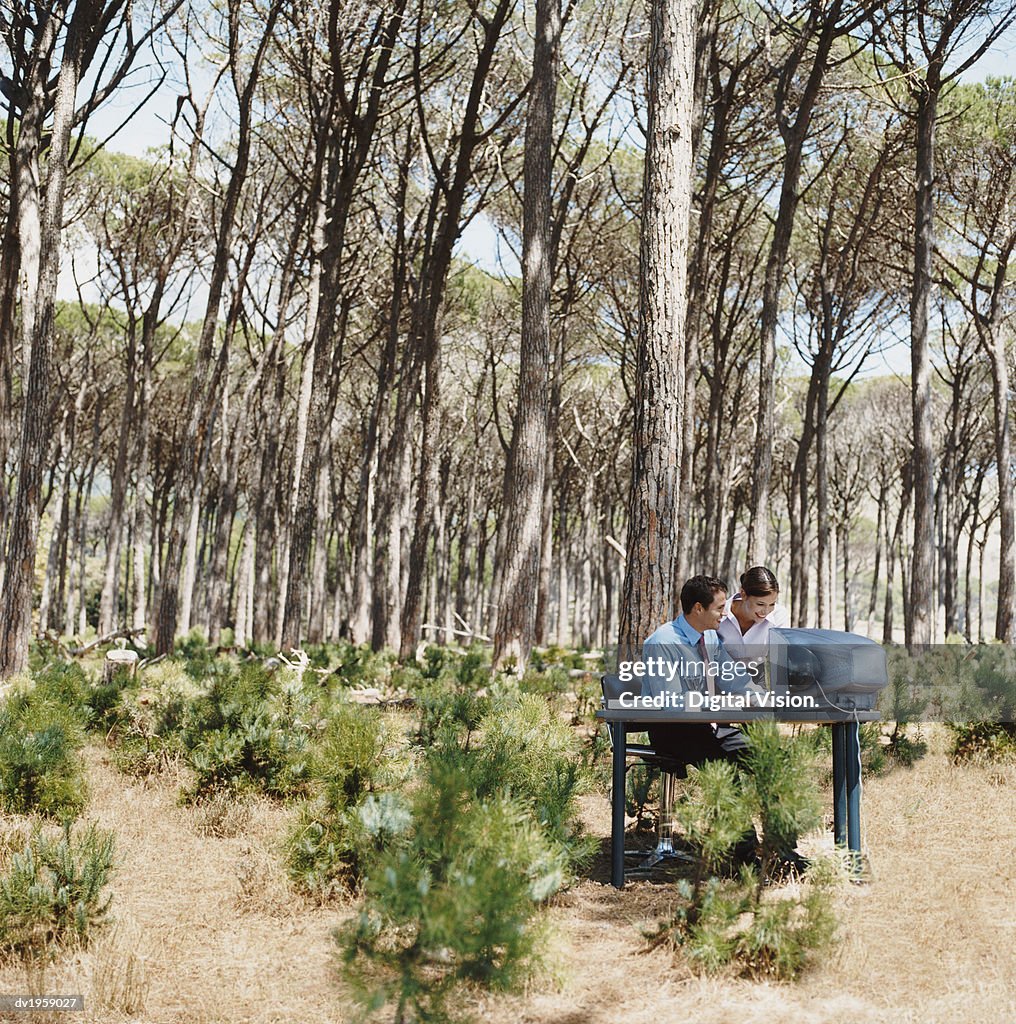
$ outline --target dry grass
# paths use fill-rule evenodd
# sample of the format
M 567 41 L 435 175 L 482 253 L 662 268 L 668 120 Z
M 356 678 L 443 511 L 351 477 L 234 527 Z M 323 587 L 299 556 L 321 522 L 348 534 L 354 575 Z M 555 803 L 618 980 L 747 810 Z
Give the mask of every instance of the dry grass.
M 93 1002 L 110 1016 L 140 1016 L 145 1011 L 149 987 L 149 963 L 138 951 L 143 937 L 138 927 L 129 928 L 117 923 L 113 928 L 105 930 L 92 944 L 89 951 L 92 965 L 90 997 Z
M 562 951 L 565 981 L 560 990 L 485 1005 L 483 1019 L 499 1024 L 532 1021 L 653 1024 L 675 1013 L 697 1024 L 724 1024 L 732 1019 L 764 1020 L 768 1024 L 820 1024 L 846 1019 L 872 1024 L 1008 1024 L 1016 1023 L 1016 899 L 1016 771 L 1011 767 L 950 767 L 944 755 L 944 735 L 932 734 L 932 752 L 912 770 L 901 769 L 866 784 L 864 797 L 865 833 L 872 878 L 867 885 L 844 884 L 836 895 L 842 938 L 830 962 L 791 986 L 751 983 L 734 978 L 708 979 L 693 977 L 681 960 L 662 949 L 640 954 L 639 932 L 668 911 L 668 886 L 640 881 L 618 894 L 590 881 L 576 888 L 552 911 L 568 941 Z M 832 846 L 829 838 L 814 835 L 803 840 L 802 848 L 813 853 Z M 607 832 L 607 821 L 597 820 L 598 832 Z
M 693 976 L 680 957 L 662 948 L 647 954 L 640 934 L 668 912 L 672 897 L 668 884 L 639 881 L 618 893 L 605 884 L 609 810 L 602 796 L 584 797 L 583 814 L 590 831 L 604 838 L 604 852 L 587 879 L 557 899 L 550 911 L 557 932 L 548 973 L 520 997 L 475 997 L 470 1006 L 478 1019 L 496 1024 L 548 1021 L 557 1024 L 654 1024 L 675 1016 L 701 1024 L 718 1024 L 742 1017 L 772 1024 L 818 1024 L 846 1019 L 872 1024 L 1010 1024 L 1016 1023 L 1016 899 L 1016 767 L 949 767 L 939 735 L 933 735 L 932 751 L 915 767 L 866 784 L 864 825 L 873 880 L 862 886 L 844 884 L 837 895 L 842 939 L 829 963 L 792 985 L 758 984 L 732 978 L 704 979 Z M 87 1011 L 74 1022 L 340 1022 L 355 1017 L 335 972 L 331 930 L 353 906 L 314 907 L 289 893 L 274 850 L 290 812 L 258 799 L 241 809 L 180 807 L 172 780 L 136 781 L 117 774 L 98 751 L 91 751 L 89 817 L 118 833 L 118 868 L 113 880 L 115 923 L 85 951 L 69 952 L 46 968 L 0 965 L 0 992 L 84 993 Z M 807 851 L 829 845 L 826 837 L 813 836 L 801 843 Z
M 135 960 L 129 974 L 125 964 L 118 975 L 111 967 L 110 939 L 104 937 L 84 953 L 66 954 L 47 968 L 44 983 L 35 978 L 33 987 L 53 993 L 84 993 L 87 1012 L 74 1015 L 75 1024 L 116 1024 L 126 1020 L 212 1024 L 230 1021 L 269 1024 L 294 1021 L 340 1022 L 346 1020 L 342 995 L 334 978 L 331 933 L 341 911 L 313 909 L 292 897 L 284 917 L 272 907 L 239 908 L 244 895 L 238 872 L 250 849 L 265 847 L 265 833 L 281 829 L 286 812 L 267 804 L 250 810 L 248 830 L 243 836 L 218 837 L 201 830 L 204 809 L 178 806 L 176 785 L 170 780 L 138 781 L 117 773 L 107 762 L 105 753 L 89 751 L 91 794 L 87 817 L 117 832 L 117 866 L 113 878 L 114 902 L 112 911 L 121 935 L 133 935 L 129 949 Z M 30 991 L 28 969 L 17 965 L 0 966 L 0 993 Z M 144 1010 L 128 1010 L 118 993 L 135 988 L 143 1000 Z

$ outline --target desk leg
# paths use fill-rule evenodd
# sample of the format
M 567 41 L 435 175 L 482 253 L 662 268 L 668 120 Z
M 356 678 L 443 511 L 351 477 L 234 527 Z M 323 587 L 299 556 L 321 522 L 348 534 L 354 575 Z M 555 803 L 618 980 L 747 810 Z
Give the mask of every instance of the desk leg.
M 834 840 L 836 847 L 845 847 L 847 840 L 847 807 L 846 744 L 845 723 L 833 723 L 831 726 L 832 738 L 833 788 Z
M 612 776 L 611 880 L 612 885 L 617 888 L 623 888 L 624 882 L 625 776 L 626 722 L 611 723 L 613 751 Z
M 861 864 L 860 796 L 861 792 L 860 766 L 859 727 L 857 722 L 848 722 L 843 725 L 844 735 L 847 799 L 847 844 L 851 853 L 852 867 L 855 872 L 859 871 Z

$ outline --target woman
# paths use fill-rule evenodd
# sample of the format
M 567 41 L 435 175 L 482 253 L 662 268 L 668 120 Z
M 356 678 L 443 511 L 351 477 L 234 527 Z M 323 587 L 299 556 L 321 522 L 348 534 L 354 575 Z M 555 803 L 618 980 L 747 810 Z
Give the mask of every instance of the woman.
M 779 585 L 775 576 L 767 567 L 757 566 L 749 569 L 740 577 L 741 590 L 726 602 L 724 616 L 717 628 L 717 633 L 731 658 L 757 664 L 768 657 L 769 630 L 773 627 L 785 627 L 791 625 L 788 610 L 778 603 Z M 783 870 L 791 869 L 800 875 L 807 869 L 809 861 L 795 850 L 797 838 L 787 838 L 785 847 L 778 852 Z M 750 845 L 750 836 L 744 835 L 737 851 L 742 854 Z M 742 755 L 739 751 L 735 758 L 739 760 Z
M 778 603 L 779 585 L 774 575 L 768 568 L 757 566 L 747 570 L 740 578 L 741 590 L 729 599 L 724 610 L 725 614 L 716 630 L 730 656 L 736 659 L 758 660 L 766 658 L 768 644 L 768 634 L 771 627 L 784 627 L 790 624 L 789 615 L 785 607 Z

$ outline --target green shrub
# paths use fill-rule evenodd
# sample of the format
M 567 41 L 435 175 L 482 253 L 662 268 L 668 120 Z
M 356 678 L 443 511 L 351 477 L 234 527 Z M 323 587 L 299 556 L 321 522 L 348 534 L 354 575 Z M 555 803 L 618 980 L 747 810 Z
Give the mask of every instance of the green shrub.
M 185 753 L 180 726 L 182 716 L 186 713 L 187 701 L 181 695 L 145 689 L 123 695 L 117 711 L 117 722 L 108 736 L 113 745 L 113 760 L 119 770 L 129 775 L 148 776 L 165 769 L 182 759 Z
M 797 896 L 770 890 L 760 897 L 753 868 L 745 868 L 736 879 L 709 878 L 698 891 L 686 879 L 679 882 L 676 889 L 680 901 L 670 937 L 685 950 L 692 964 L 711 974 L 733 965 L 739 974 L 755 979 L 793 980 L 828 949 L 836 932 L 836 920 L 832 908 L 831 891 L 837 875 L 833 862 L 822 861 L 813 863 L 803 892 Z
M 107 742 L 113 746 L 113 759 L 119 770 L 129 774 L 144 776 L 161 770 L 182 759 L 186 753 L 185 731 L 189 727 L 196 702 L 207 696 L 208 690 L 193 679 L 178 660 L 168 659 L 139 672 L 138 686 L 121 691 L 118 702 L 110 716 L 111 724 L 106 733 Z
M 568 649 L 557 646 L 551 646 L 546 648 L 534 648 L 530 657 L 530 667 L 537 672 L 542 672 L 549 668 L 580 669 L 598 674 L 604 671 L 602 657 L 595 659 L 584 656 L 583 652 L 575 649 Z
M 39 698 L 56 704 L 75 715 L 89 730 L 105 735 L 116 722 L 117 709 L 123 694 L 130 692 L 138 686 L 137 677 L 128 678 L 121 674 L 106 682 L 96 679 L 78 662 L 55 659 L 38 668 L 33 674 L 34 690 Z
M 522 692 L 550 696 L 560 695 L 571 690 L 572 682 L 568 670 L 557 667 L 548 668 L 542 671 L 538 671 L 530 667 L 525 673 L 519 683 L 519 687 Z
M 499 681 L 490 677 L 489 651 L 476 646 L 465 652 L 446 646 L 430 645 L 424 648 L 422 662 L 412 660 L 393 673 L 392 683 L 413 693 L 420 713 L 415 742 L 425 748 L 444 742 L 458 743 L 468 749 L 473 735 L 490 706 L 491 694 L 498 689 Z
M 394 738 L 384 716 L 377 709 L 343 704 L 329 722 L 325 734 L 312 748 L 309 773 L 316 796 L 305 804 L 285 843 L 288 874 L 298 889 L 322 899 L 340 890 L 353 888 L 358 883 L 366 859 L 406 826 L 404 809 L 396 793 L 375 791 L 401 783 L 405 773 L 406 761 L 393 753 Z
M 814 742 L 809 737 L 783 739 L 773 723 L 756 723 L 748 728 L 752 748 L 746 759 L 751 775 L 724 761 L 708 762 L 689 773 L 688 783 L 675 804 L 674 814 L 688 842 L 698 855 L 692 880 L 684 879 L 678 885 L 679 902 L 673 917 L 662 923 L 651 937 L 654 944 L 666 941 L 684 948 L 692 964 L 710 973 L 732 965 L 743 975 L 783 980 L 793 978 L 829 945 L 835 930 L 831 893 L 837 870 L 832 862 L 812 861 L 802 890 L 788 892 L 762 886 L 765 874 L 801 831 L 818 823 L 821 813 L 814 777 Z M 762 823 L 762 874 L 754 865 L 742 867 L 736 878 L 721 878 L 733 850 L 756 818 Z
M 974 682 L 981 696 L 986 713 L 980 717 L 993 721 L 1012 725 L 1016 720 L 1016 653 L 1009 645 L 993 644 L 979 649 L 979 654 L 974 672 Z
M 75 711 L 43 697 L 31 689 L 19 689 L 9 694 L 0 704 L 0 807 L 14 813 L 38 813 L 53 817 L 75 817 L 84 804 L 87 791 L 78 752 L 83 742 L 83 731 L 80 717 Z
M 420 714 L 415 740 L 418 746 L 429 748 L 440 741 L 459 743 L 468 749 L 473 735 L 490 706 L 490 699 L 463 688 L 456 683 L 444 678 L 423 680 L 415 694 Z
M 218 658 L 215 649 L 210 646 L 202 631 L 195 628 L 184 638 L 178 639 L 174 646 L 174 655 L 183 665 L 186 672 L 195 680 L 204 680 L 222 673 L 228 673 L 230 660 Z
M 912 736 L 906 724 L 897 722 L 894 726 L 893 730 L 888 739 L 885 749 L 887 757 L 893 764 L 909 768 L 926 755 L 928 747 L 921 735 L 921 730 L 919 725 Z
M 360 685 L 385 687 L 391 679 L 396 660 L 394 653 L 386 649 L 376 652 L 372 650 L 369 644 L 355 645 L 347 641 L 307 649 L 312 666 L 322 668 L 334 665 L 333 675 L 345 685 Z
M 543 699 L 530 693 L 494 702 L 478 727 L 483 739 L 466 765 L 476 796 L 485 799 L 499 793 L 509 796 L 530 809 L 537 824 L 573 865 L 581 864 L 592 852 L 592 844 L 581 835 L 576 797 L 588 787 L 588 776 L 582 764 L 576 739 L 571 729 L 555 718 Z
M 93 689 L 91 680 L 81 664 L 77 662 L 55 659 L 42 665 L 32 673 L 33 689 L 38 698 L 50 701 L 73 713 L 84 726 L 93 718 Z
M 306 736 L 299 732 L 289 732 L 284 721 L 269 708 L 262 711 L 243 710 L 229 726 L 205 734 L 189 752 L 189 761 L 196 774 L 195 784 L 188 795 L 196 798 L 221 789 L 239 792 L 250 789 L 284 797 L 294 794 L 304 785 L 306 778 Z
M 761 821 L 763 871 L 768 872 L 783 853 L 795 847 L 798 836 L 820 825 L 822 821 L 822 798 L 817 785 L 817 768 L 814 744 L 795 736 L 782 736 L 775 722 L 754 722 L 743 727 L 750 744 L 743 763 L 749 774 L 745 780 L 746 794 L 751 802 L 753 812 Z
M 696 879 L 718 873 L 728 860 L 734 846 L 752 826 L 753 803 L 750 792 L 741 783 L 742 777 L 733 764 L 725 761 L 709 761 L 689 772 L 688 782 L 675 801 L 673 813 L 684 837 L 698 856 Z
M 889 662 L 891 685 L 878 704 L 886 720 L 915 721 L 923 710 L 936 719 L 961 722 L 1012 721 L 1016 718 L 1016 651 L 1004 644 L 972 645 L 948 643 L 911 656 L 901 649 L 890 649 Z
M 35 828 L 21 852 L 0 853 L 0 952 L 25 957 L 37 957 L 52 947 L 74 940 L 86 943 L 92 930 L 102 922 L 111 899 L 104 891 L 113 865 L 114 851 L 113 833 L 91 825 L 77 837 L 72 837 L 70 825 L 66 825 L 61 838 L 53 838 Z
M 772 773 L 752 783 L 726 761 L 712 761 L 689 773 L 688 783 L 674 810 L 689 842 L 699 855 L 692 880 L 682 879 L 677 885 L 678 902 L 673 916 L 649 937 L 654 945 L 667 941 L 686 950 L 691 965 L 711 974 L 731 966 L 739 973 L 754 978 L 793 979 L 831 943 L 837 926 L 832 906 L 832 890 L 838 871 L 834 861 L 812 860 L 803 888 L 789 892 L 764 888 L 755 866 L 743 866 L 732 880 L 716 877 L 756 815 L 763 822 L 763 861 L 790 838 L 791 830 L 813 819 L 810 798 L 793 799 L 787 811 L 778 811 L 770 802 L 791 781 L 814 790 L 808 779 L 808 756 L 789 746 L 787 755 L 779 753 L 776 742 L 764 731 L 755 740 L 755 773 Z
M 818 962 L 831 945 L 837 929 L 837 922 L 832 903 L 832 890 L 839 874 L 836 861 L 816 859 L 811 865 L 806 883 L 800 896 L 791 896 L 773 893 L 772 898 L 759 900 L 750 907 L 750 919 L 739 933 L 733 959 L 741 968 L 743 974 L 756 979 L 793 980 L 804 969 Z
M 885 733 L 886 722 L 866 722 L 859 725 L 858 733 L 861 759 L 861 774 L 865 779 L 884 775 L 895 767 L 910 767 L 927 754 L 927 744 L 921 737 L 920 726 L 894 722 L 890 733 Z M 823 765 L 822 772 L 827 784 L 831 778 L 832 729 L 822 727 L 801 735 L 812 737 Z
M 195 784 L 188 794 L 192 798 L 204 796 L 218 789 L 237 791 L 251 789 L 278 796 L 289 796 L 304 789 L 307 781 L 308 741 L 312 728 L 312 695 L 298 681 L 283 681 L 260 666 L 245 666 L 221 674 L 212 680 L 207 693 L 192 701 L 183 734 L 189 761 L 196 774 Z
M 428 766 L 427 776 L 413 799 L 409 828 L 376 860 L 366 881 L 364 904 L 358 916 L 335 934 L 343 952 L 345 975 L 358 999 L 369 1012 L 394 1003 L 396 1021 L 442 1022 L 458 1018 L 450 996 L 464 985 L 505 991 L 517 987 L 539 965 L 545 935 L 538 916 L 539 904 L 557 890 L 563 878 L 562 865 L 526 808 L 502 795 L 478 800 L 453 759 L 435 758 Z
M 892 685 L 880 705 L 885 718 L 897 722 L 885 752 L 895 761 L 908 765 L 925 753 L 926 747 L 919 734 L 911 738 L 902 727 L 927 709 L 936 717 L 946 720 L 952 733 L 951 757 L 956 762 L 967 760 L 1007 760 L 1016 756 L 1013 749 L 1016 738 L 1016 651 L 1004 644 L 972 645 L 951 641 L 918 655 L 908 656 L 904 650 L 890 650 L 889 660 Z
M 601 731 L 595 716 L 601 705 L 602 691 L 598 675 L 588 674 L 572 681 L 574 685 L 573 689 L 577 699 L 573 710 L 572 725 L 577 726 L 584 725 L 597 731 Z
M 658 799 L 660 774 L 658 766 L 638 764 L 626 773 L 625 786 L 625 812 L 627 817 L 632 817 L 636 819 L 634 828 L 637 830 L 643 826 L 643 818 L 646 812 L 646 805 Z
M 953 763 L 1016 763 L 1016 723 L 1008 722 L 973 722 L 971 723 L 949 723 L 951 741 L 949 751 L 949 755 Z

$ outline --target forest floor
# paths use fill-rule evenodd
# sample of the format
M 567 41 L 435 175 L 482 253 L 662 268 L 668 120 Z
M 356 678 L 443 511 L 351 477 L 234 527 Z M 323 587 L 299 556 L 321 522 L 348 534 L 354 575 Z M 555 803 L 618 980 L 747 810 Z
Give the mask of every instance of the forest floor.
M 864 784 L 865 838 L 872 876 L 866 885 L 842 884 L 836 894 L 840 938 L 828 961 L 789 985 L 693 975 L 680 954 L 661 947 L 647 953 L 643 934 L 666 914 L 674 896 L 668 882 L 634 882 L 619 893 L 606 884 L 609 806 L 602 796 L 585 796 L 582 810 L 589 831 L 603 838 L 602 852 L 583 881 L 556 899 L 549 912 L 555 930 L 548 971 L 520 996 L 476 996 L 468 1007 L 475 1019 L 498 1024 L 549 1022 L 556 1024 L 655 1024 L 672 1019 L 707 1024 L 743 1019 L 802 1024 L 851 1020 L 867 1024 L 1016 1024 L 1016 766 L 951 766 L 944 755 L 944 737 L 933 732 L 930 753 L 911 769 L 898 769 Z M 110 923 L 85 950 L 66 953 L 46 967 L 0 966 L 0 993 L 84 994 L 86 1012 L 50 1015 L 61 1024 L 118 1024 L 125 1021 L 225 1024 L 229 1022 L 346 1022 L 356 1017 L 337 972 L 332 929 L 353 912 L 352 904 L 320 907 L 291 895 L 274 848 L 291 812 L 267 801 L 187 807 L 178 804 L 179 780 L 166 776 L 145 782 L 119 774 L 100 747 L 88 750 L 91 795 L 85 818 L 116 831 L 118 856 Z M 804 852 L 817 852 L 831 840 L 818 834 L 801 840 Z M 48 1015 L 22 1013 L 9 1019 L 42 1024 Z

